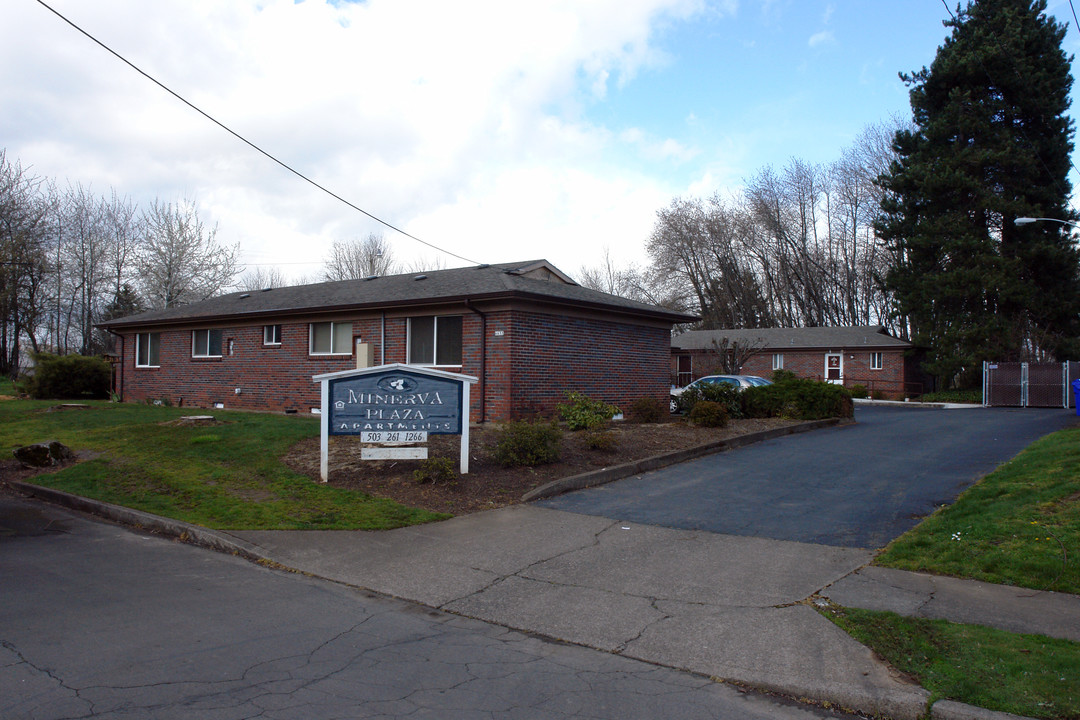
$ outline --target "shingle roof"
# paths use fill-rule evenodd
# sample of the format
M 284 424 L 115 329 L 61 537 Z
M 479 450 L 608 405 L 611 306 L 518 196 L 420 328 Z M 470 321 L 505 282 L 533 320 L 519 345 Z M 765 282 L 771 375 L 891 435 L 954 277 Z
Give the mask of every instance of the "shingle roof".
M 912 346 L 909 342 L 890 336 L 880 325 L 839 327 L 774 328 L 727 330 L 710 330 L 688 331 L 672 338 L 672 347 L 676 349 L 712 349 L 714 341 L 719 343 L 726 339 L 729 344 L 736 343 L 744 347 L 757 347 L 763 350 L 798 349 L 848 349 L 857 347 L 892 348 L 902 349 Z
M 231 320 L 347 310 L 375 310 L 453 301 L 504 298 L 532 299 L 544 302 L 608 310 L 672 322 L 685 322 L 696 319 L 691 316 L 581 287 L 543 260 L 412 273 L 359 280 L 349 280 L 226 294 L 197 303 L 159 310 L 154 310 L 101 323 L 101 327 L 116 329 L 185 323 L 200 320 Z M 555 279 L 546 281 L 523 273 L 550 273 Z

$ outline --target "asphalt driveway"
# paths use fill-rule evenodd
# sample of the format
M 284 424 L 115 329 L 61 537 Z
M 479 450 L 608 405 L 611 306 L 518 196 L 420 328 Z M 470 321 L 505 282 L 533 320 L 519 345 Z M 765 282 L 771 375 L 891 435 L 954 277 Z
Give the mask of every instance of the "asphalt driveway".
M 951 503 L 962 491 L 1041 436 L 1076 423 L 1075 413 L 1061 409 L 980 408 L 956 410 L 862 406 L 856 409 L 856 424 L 772 440 L 703 458 L 609 484 L 540 501 L 542 507 L 651 525 L 855 548 L 879 548 L 912 527 L 939 506 Z

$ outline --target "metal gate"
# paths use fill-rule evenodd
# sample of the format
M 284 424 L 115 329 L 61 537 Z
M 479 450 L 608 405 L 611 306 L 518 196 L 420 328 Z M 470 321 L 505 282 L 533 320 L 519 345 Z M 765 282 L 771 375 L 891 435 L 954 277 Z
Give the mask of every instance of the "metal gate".
M 1000 362 L 983 364 L 983 404 L 987 406 L 1036 407 L 1071 407 L 1072 395 L 1070 384 L 1070 365 L 1074 371 L 1080 371 L 1076 363 L 1034 363 Z
M 1067 384 L 1066 389 L 1067 403 L 1067 407 L 1074 408 L 1076 405 L 1074 401 L 1076 396 L 1072 390 L 1072 382 L 1076 380 L 1080 379 L 1080 362 L 1074 361 L 1070 361 L 1066 363 L 1067 365 Z

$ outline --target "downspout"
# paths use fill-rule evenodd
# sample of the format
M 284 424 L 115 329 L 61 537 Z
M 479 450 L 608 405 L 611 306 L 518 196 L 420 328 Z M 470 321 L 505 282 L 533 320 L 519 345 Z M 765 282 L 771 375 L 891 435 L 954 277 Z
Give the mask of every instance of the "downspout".
M 114 391 L 118 397 L 120 403 L 124 401 L 124 383 L 125 353 L 125 335 L 117 333 L 110 328 L 105 328 L 107 332 L 119 338 L 120 344 L 120 359 L 118 376 L 119 391 L 114 386 Z
M 385 311 L 381 315 L 381 330 L 380 353 L 380 365 L 386 365 L 385 354 L 385 324 L 386 316 Z
M 465 299 L 465 304 L 468 309 L 479 316 L 481 321 L 480 370 L 479 368 L 480 388 L 479 398 L 480 410 L 480 422 L 486 422 L 486 357 L 487 353 L 486 348 L 486 325 L 487 315 L 475 307 L 469 299 Z

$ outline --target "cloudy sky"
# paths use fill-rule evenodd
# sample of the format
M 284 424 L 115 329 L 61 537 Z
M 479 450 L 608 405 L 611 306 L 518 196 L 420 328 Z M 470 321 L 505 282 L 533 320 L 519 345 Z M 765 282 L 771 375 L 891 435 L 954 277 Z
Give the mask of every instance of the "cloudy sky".
M 336 0 L 46 0 L 55 10 L 235 132 L 366 211 L 436 246 L 474 262 L 500 262 L 545 257 L 572 275 L 583 265 L 597 265 L 606 248 L 617 263 L 642 262 L 656 212 L 677 196 L 730 192 L 765 165 L 782 166 L 792 158 L 829 163 L 868 126 L 908 112 L 907 91 L 896 75 L 929 64 L 946 34 L 942 0 L 463 0 Z M 35 0 L 3 0 L 0 20 L 0 147 L 39 176 L 86 185 L 101 195 L 115 190 L 137 202 L 192 200 L 226 243 L 238 243 L 247 266 L 276 266 L 290 277 L 315 276 L 332 242 L 383 233 L 399 260 L 465 264 L 384 227 L 288 173 L 136 73 Z M 1050 13 L 1072 23 L 1067 1 L 1050 0 Z M 1078 52 L 1077 28 L 1070 26 L 1066 50 Z

